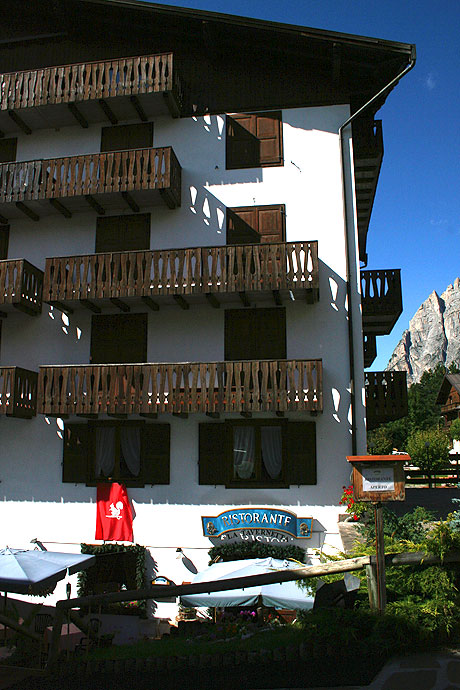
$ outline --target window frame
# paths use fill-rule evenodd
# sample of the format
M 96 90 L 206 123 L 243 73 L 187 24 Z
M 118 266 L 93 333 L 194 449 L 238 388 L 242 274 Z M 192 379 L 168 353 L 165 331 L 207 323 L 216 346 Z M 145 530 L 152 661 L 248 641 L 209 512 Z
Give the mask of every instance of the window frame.
M 283 127 L 282 114 L 281 109 L 276 111 L 272 111 L 252 113 L 234 113 L 226 115 L 226 170 L 232 170 L 252 168 L 275 167 L 279 167 L 284 166 Z M 258 135 L 259 123 L 264 118 L 270 118 L 275 124 L 276 133 L 274 137 L 277 143 L 277 151 L 272 157 L 262 158 L 260 150 L 252 159 L 250 153 L 246 153 L 246 161 L 242 160 L 241 154 L 237 153 L 233 147 L 235 142 L 247 140 L 248 149 L 267 138 L 260 135 Z M 244 132 L 243 137 L 237 137 L 233 132 L 240 129 Z M 248 122 L 245 126 L 240 123 L 245 120 Z
M 143 486 L 142 478 L 143 472 L 142 430 L 145 426 L 145 420 L 101 420 L 96 422 L 89 422 L 90 438 L 88 457 L 88 486 L 96 486 L 100 483 L 118 483 L 133 487 Z M 121 449 L 121 429 L 126 427 L 139 428 L 140 438 L 141 443 L 140 448 L 140 467 L 138 477 L 122 477 L 120 473 Z M 95 472 L 96 456 L 96 436 L 97 430 L 103 428 L 115 428 L 115 455 L 113 476 L 105 477 L 103 476 L 97 477 Z
M 286 478 L 287 429 L 287 420 L 280 418 L 268 418 L 266 419 L 260 419 L 226 420 L 226 438 L 227 480 L 225 484 L 226 488 L 289 488 Z M 244 426 L 254 428 L 255 432 L 255 477 L 247 479 L 235 477 L 234 472 L 233 441 L 233 429 Z M 280 477 L 276 479 L 271 479 L 268 477 L 263 477 L 263 462 L 261 450 L 261 428 L 271 426 L 281 427 L 282 441 L 282 467 Z
M 170 485 L 170 461 L 171 455 L 170 424 L 149 424 L 144 420 L 132 419 L 134 420 L 91 420 L 85 423 L 73 422 L 65 424 L 64 431 L 62 465 L 62 483 L 84 484 L 88 486 L 96 486 L 101 483 L 110 483 L 115 482 L 123 484 L 127 487 L 142 488 L 148 485 Z M 121 477 L 119 473 L 111 477 L 95 477 L 96 453 L 96 429 L 103 427 L 116 427 L 120 429 L 124 426 L 137 426 L 140 430 L 140 471 L 138 477 Z

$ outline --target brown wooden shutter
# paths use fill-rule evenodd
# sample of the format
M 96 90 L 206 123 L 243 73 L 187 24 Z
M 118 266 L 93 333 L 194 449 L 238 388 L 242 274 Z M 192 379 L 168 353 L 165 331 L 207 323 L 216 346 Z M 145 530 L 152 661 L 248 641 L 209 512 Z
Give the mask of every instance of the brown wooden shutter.
M 224 344 L 224 356 L 226 361 L 237 360 L 286 359 L 286 313 L 284 308 L 263 308 L 261 309 L 230 309 L 225 311 Z
M 227 451 L 227 425 L 224 423 L 201 423 L 199 426 L 199 484 L 211 485 L 224 484 L 227 482 L 228 474 L 228 464 L 226 455 Z
M 313 485 L 317 483 L 316 466 L 316 427 L 314 422 L 302 422 L 289 422 L 287 426 L 287 451 L 285 455 L 287 468 L 286 476 L 289 484 L 294 485 Z
M 8 139 L 0 139 L 0 163 L 10 162 L 16 160 L 17 142 L 17 138 L 10 138 Z
M 226 117 L 226 169 L 235 169 L 251 167 L 258 167 L 260 158 L 260 145 L 256 135 L 256 130 L 255 115 L 247 114 L 238 114 Z
M 153 144 L 153 123 L 140 123 L 142 124 L 122 125 L 102 128 L 101 141 L 101 152 L 140 148 L 150 148 Z
M 90 359 L 92 364 L 115 363 L 141 363 L 147 360 L 147 314 L 112 314 L 110 315 L 96 315 L 92 317 Z
M 170 424 L 147 424 L 141 428 L 141 448 L 142 456 L 141 460 L 142 468 L 141 473 L 144 484 L 170 484 Z
M 257 219 L 257 215 L 255 207 L 254 208 L 234 209 L 227 208 L 227 244 L 248 244 L 259 243 L 261 239 L 256 227 Z
M 274 205 L 260 206 L 227 208 L 227 244 L 264 243 L 285 242 L 285 206 L 282 204 Z
M 259 142 L 260 159 L 259 166 L 281 165 L 283 161 L 281 126 L 281 112 L 271 112 L 256 115 L 256 136 Z
M 273 112 L 253 114 L 241 113 L 226 117 L 226 168 L 231 169 L 283 165 L 281 111 Z
M 71 424 L 65 424 L 64 431 L 63 460 L 62 473 L 62 481 L 68 483 L 86 483 L 89 478 L 89 462 L 90 430 L 88 424 Z
M 0 226 L 0 260 L 8 259 L 9 232 L 10 225 L 6 225 L 4 226 Z
M 137 251 L 150 249 L 150 214 L 136 214 L 132 215 L 101 217 L 97 218 L 95 253 L 108 252 Z

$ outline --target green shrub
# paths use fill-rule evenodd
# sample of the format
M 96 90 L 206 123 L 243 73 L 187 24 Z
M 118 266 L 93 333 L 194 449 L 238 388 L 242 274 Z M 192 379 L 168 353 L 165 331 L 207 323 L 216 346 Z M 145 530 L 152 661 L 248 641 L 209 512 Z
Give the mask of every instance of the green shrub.
M 241 542 L 220 544 L 212 547 L 209 551 L 210 564 L 220 558 L 222 561 L 230 561 L 243 559 L 262 558 L 270 557 L 281 560 L 290 559 L 305 562 L 306 555 L 304 550 L 299 546 L 291 544 L 282 545 L 266 544 L 258 542 L 245 542 Z

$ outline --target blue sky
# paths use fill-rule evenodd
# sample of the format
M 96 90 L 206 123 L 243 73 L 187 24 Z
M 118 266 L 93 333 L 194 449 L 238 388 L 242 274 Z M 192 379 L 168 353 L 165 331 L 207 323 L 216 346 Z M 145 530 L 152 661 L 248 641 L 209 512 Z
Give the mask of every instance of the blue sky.
M 404 310 L 391 335 L 377 338 L 378 356 L 371 369 L 382 370 L 413 314 L 434 289 L 440 294 L 460 273 L 460 137 L 459 132 L 460 110 L 460 3 L 456 0 L 288 0 L 282 2 L 271 0 L 222 0 L 217 3 L 206 0 L 181 0 L 163 3 L 326 29 L 417 44 L 417 64 L 392 92 L 377 116 L 383 120 L 385 154 L 370 226 L 368 243 L 369 269 L 401 268 Z

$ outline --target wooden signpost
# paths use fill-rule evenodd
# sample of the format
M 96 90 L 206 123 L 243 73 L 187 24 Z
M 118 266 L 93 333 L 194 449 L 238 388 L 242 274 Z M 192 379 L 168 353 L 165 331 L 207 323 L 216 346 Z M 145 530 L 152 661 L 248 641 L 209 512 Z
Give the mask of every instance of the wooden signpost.
M 411 459 L 408 455 L 393 454 L 395 455 L 381 455 L 347 456 L 347 460 L 353 465 L 352 481 L 355 500 L 362 502 L 371 502 L 374 506 L 376 545 L 376 564 L 367 566 L 368 582 L 370 603 L 372 608 L 377 608 L 380 613 L 384 612 L 386 603 L 385 560 L 382 503 L 392 501 L 405 501 L 405 485 L 403 464 Z

